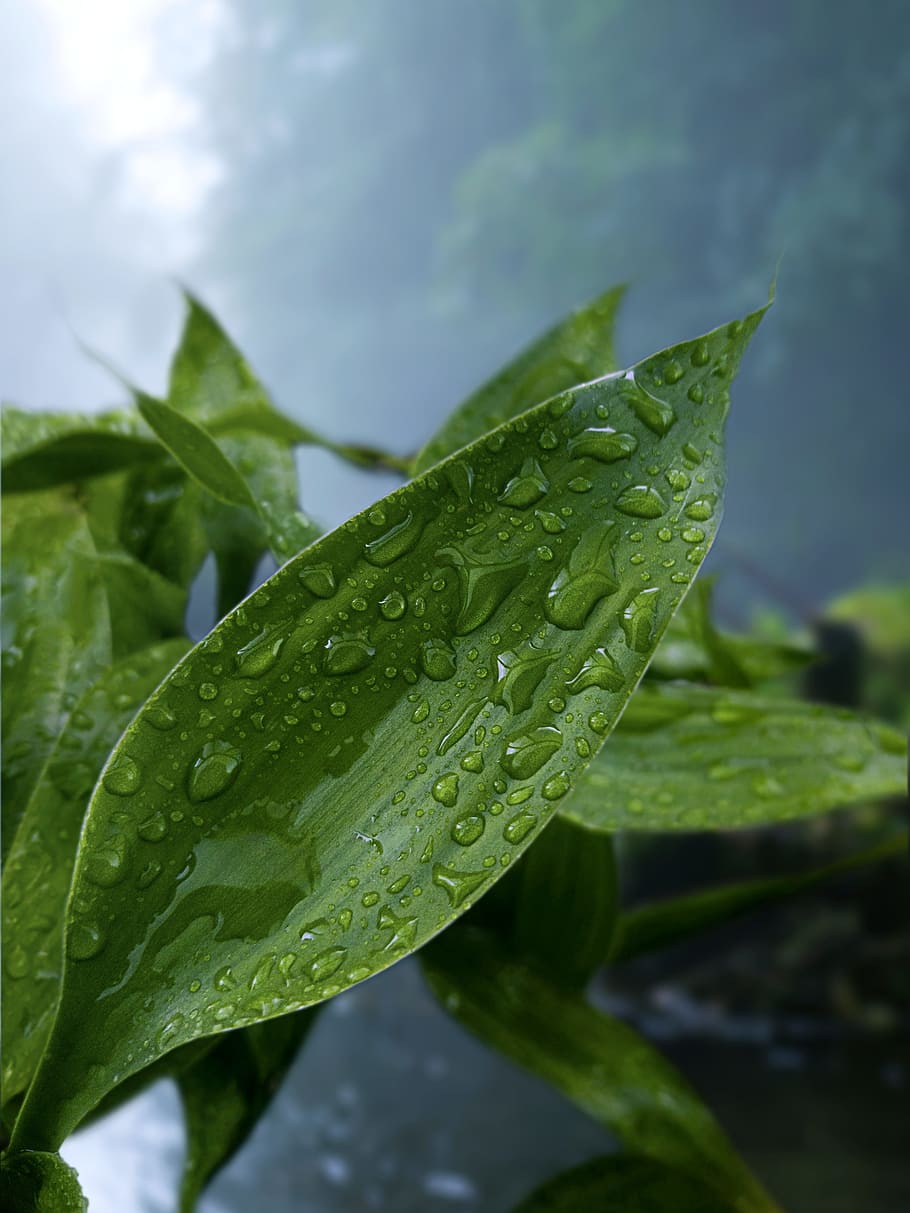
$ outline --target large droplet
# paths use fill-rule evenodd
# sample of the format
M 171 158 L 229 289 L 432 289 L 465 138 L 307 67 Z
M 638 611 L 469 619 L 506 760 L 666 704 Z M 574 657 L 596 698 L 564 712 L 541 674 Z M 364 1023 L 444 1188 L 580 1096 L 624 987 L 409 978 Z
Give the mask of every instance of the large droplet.
M 161 811 L 157 811 L 151 816 L 140 823 L 137 829 L 138 836 L 146 842 L 159 842 L 166 836 L 168 827 L 166 818 Z
M 275 665 L 286 638 L 281 635 L 277 636 L 267 631 L 257 636 L 247 644 L 238 650 L 236 657 L 236 667 L 239 677 L 258 678 L 270 670 Z
M 502 503 L 514 508 L 525 509 L 537 503 L 545 495 L 549 488 L 549 483 L 538 461 L 530 456 L 523 463 L 520 472 L 508 482 L 498 499 Z
M 445 640 L 431 638 L 421 644 L 420 661 L 421 667 L 426 676 L 435 681 L 445 681 L 454 675 L 456 667 L 456 659 L 454 651 Z
M 654 633 L 656 620 L 656 610 L 659 588 L 653 587 L 640 592 L 631 599 L 624 609 L 621 620 L 621 624 L 628 646 L 637 652 L 645 653 L 651 645 Z
M 507 650 L 497 656 L 498 680 L 489 697 L 493 703 L 503 704 L 510 713 L 514 715 L 527 710 L 533 703 L 534 693 L 556 655 L 555 650 L 538 650 L 530 648 L 519 653 Z
M 537 816 L 526 810 L 522 810 L 508 821 L 503 830 L 503 836 L 505 840 L 514 845 L 522 842 L 537 824 Z
M 458 907 L 485 882 L 489 875 L 487 870 L 472 872 L 458 871 L 436 863 L 433 868 L 432 875 L 433 883 L 445 890 L 453 907 Z
M 482 814 L 472 813 L 458 819 L 452 826 L 451 835 L 453 841 L 462 846 L 470 846 L 482 836 L 485 828 L 485 820 Z
M 396 953 L 410 951 L 414 945 L 418 923 L 418 917 L 405 917 L 396 915 L 390 907 L 384 906 L 379 910 L 377 922 L 378 929 L 382 931 L 391 930 L 392 934 L 383 947 L 383 952 Z
M 102 779 L 102 783 L 105 790 L 115 795 L 123 797 L 131 796 L 138 790 L 142 783 L 142 775 L 140 767 L 135 760 L 124 753 L 116 755 L 106 770 Z
M 111 836 L 103 845 L 88 849 L 84 858 L 84 875 L 89 882 L 102 887 L 113 887 L 122 881 L 126 873 L 127 851 L 127 839 L 123 834 Z
M 325 599 L 332 597 L 336 590 L 336 584 L 334 572 L 331 565 L 327 563 L 320 563 L 315 565 L 305 566 L 298 574 L 300 581 L 314 596 Z
M 460 635 L 468 634 L 489 620 L 512 590 L 516 587 L 525 575 L 525 564 L 521 561 L 504 561 L 497 558 L 483 557 L 454 548 L 444 548 L 437 555 L 441 563 L 450 565 L 455 568 L 458 579 L 460 595 L 459 613 L 455 622 L 455 632 Z
M 569 558 L 568 565 L 561 570 L 548 591 L 545 610 L 548 620 L 560 628 L 571 630 L 582 628 L 597 602 L 617 589 L 612 548 L 614 540 L 614 522 L 592 524 L 580 537 Z
M 569 441 L 569 453 L 573 458 L 588 457 L 604 463 L 611 463 L 628 458 L 637 450 L 638 440 L 635 435 L 617 431 L 610 427 L 587 429 Z
M 375 653 L 375 649 L 363 635 L 333 635 L 326 641 L 323 662 L 324 673 L 335 676 L 355 673 L 364 669 L 370 662 Z
M 388 566 L 409 552 L 416 546 L 423 529 L 424 521 L 409 511 L 404 519 L 378 538 L 365 544 L 364 553 L 369 562 L 380 567 Z
M 611 692 L 621 689 L 624 683 L 623 674 L 610 654 L 603 648 L 598 648 L 584 662 L 578 674 L 567 685 L 568 692 L 576 694 L 593 686 Z
M 486 701 L 481 699 L 469 702 L 459 715 L 454 724 L 441 739 L 437 747 L 437 754 L 443 756 L 450 748 L 464 737 L 470 728 Z
M 404 615 L 406 608 L 406 601 L 403 595 L 399 591 L 393 590 L 386 595 L 379 603 L 379 608 L 380 612 L 385 619 L 392 621 L 399 619 Z
M 541 792 L 543 798 L 549 801 L 554 801 L 561 798 L 568 793 L 571 788 L 571 781 L 566 771 L 559 771 L 544 782 Z
M 105 945 L 105 935 L 96 923 L 80 919 L 71 923 L 67 931 L 66 940 L 66 948 L 68 956 L 74 960 L 87 960 L 98 954 Z
M 661 495 L 653 486 L 645 485 L 628 486 L 621 492 L 616 503 L 616 508 L 628 516 L 650 519 L 659 517 L 666 512 L 667 505 Z
M 716 504 L 716 496 L 712 494 L 707 494 L 690 502 L 685 508 L 684 512 L 686 516 L 694 521 L 706 521 L 710 519 L 714 512 Z
M 195 802 L 202 802 L 213 798 L 224 792 L 235 781 L 242 762 L 242 753 L 236 746 L 224 741 L 213 741 L 205 744 L 190 770 L 188 789 L 189 798 Z
M 676 414 L 672 406 L 647 392 L 635 378 L 634 372 L 629 371 L 625 378 L 622 393 L 624 399 L 638 419 L 654 433 L 663 437 L 676 421 Z
M 312 958 L 306 966 L 310 980 L 314 982 L 324 981 L 335 974 L 344 962 L 347 952 L 344 947 L 335 947 L 324 951 Z
M 458 798 L 459 778 L 456 773 L 449 772 L 441 776 L 434 782 L 431 791 L 434 800 L 446 807 L 453 807 L 456 803 Z
M 562 743 L 562 735 L 558 729 L 552 726 L 543 726 L 528 733 L 510 740 L 500 761 L 501 765 L 511 777 L 522 779 L 526 779 L 535 774 L 560 747 Z

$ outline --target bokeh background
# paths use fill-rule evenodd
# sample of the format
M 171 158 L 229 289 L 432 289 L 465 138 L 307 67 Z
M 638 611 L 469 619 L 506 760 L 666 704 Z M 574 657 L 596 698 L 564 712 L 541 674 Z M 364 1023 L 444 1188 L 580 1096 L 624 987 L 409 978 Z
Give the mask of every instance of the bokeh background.
M 540 329 L 613 282 L 630 283 L 617 343 L 626 362 L 761 304 L 777 272 L 778 300 L 751 351 L 734 394 L 727 517 L 712 560 L 728 617 L 742 621 L 761 603 L 799 621 L 853 585 L 910 576 L 908 457 L 910 453 L 910 7 L 905 0 L 694 0 L 12 0 L 0 6 L 0 392 L 26 408 L 97 408 L 117 402 L 117 385 L 79 350 L 83 339 L 151 391 L 161 390 L 182 314 L 175 282 L 186 283 L 215 309 L 285 410 L 328 434 L 412 451 L 469 389 Z M 597 1151 L 601 1135 L 546 1092 L 464 1039 L 430 1007 L 405 968 L 353 992 L 329 1012 L 251 1148 L 212 1189 L 205 1210 L 505 1209 L 540 1176 Z M 902 1070 L 890 1059 L 863 1066 L 845 1106 L 884 1106 L 880 1126 L 831 1108 L 824 1077 L 798 1082 L 801 1062 L 753 1029 L 769 1063 L 759 1074 L 715 1076 L 713 1096 L 736 1107 L 749 1084 L 767 1085 L 771 1102 L 801 1098 L 776 1135 L 740 1124 L 756 1166 L 788 1167 L 792 1191 L 815 1194 L 827 1182 L 829 1210 L 885 1156 Z M 70 1145 L 96 1210 L 165 1210 L 181 1145 L 173 1095 L 162 1087 Z M 386 491 L 392 481 L 343 468 L 318 451 L 300 453 L 304 508 L 331 525 Z M 801 1159 L 830 1154 L 825 1182 Z M 504 1142 L 495 1158 L 483 1142 L 492 1123 Z

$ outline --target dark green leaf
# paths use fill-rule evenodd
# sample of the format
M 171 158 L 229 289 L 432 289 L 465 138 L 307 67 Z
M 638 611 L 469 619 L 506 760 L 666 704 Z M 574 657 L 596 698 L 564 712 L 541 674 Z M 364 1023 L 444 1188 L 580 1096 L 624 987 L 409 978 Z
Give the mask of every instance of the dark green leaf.
M 730 1203 L 688 1176 L 646 1158 L 627 1155 L 599 1157 L 549 1179 L 518 1206 L 513 1213 L 731 1213 Z
M 490 380 L 477 390 L 450 415 L 415 459 L 414 471 L 419 473 L 481 437 L 489 431 L 554 395 L 613 371 L 617 366 L 613 344 L 613 332 L 616 313 L 625 291 L 625 287 L 616 287 L 582 307 L 540 337 Z
M 614 961 L 622 961 L 644 953 L 667 947 L 748 913 L 757 908 L 804 892 L 841 874 L 907 852 L 907 836 L 905 832 L 892 840 L 803 873 L 756 879 L 723 885 L 644 905 L 624 913 L 619 917 L 610 957 Z
M 58 492 L 9 497 L 3 508 L 3 601 L 2 828 L 4 856 L 12 843 L 25 806 L 76 699 L 111 659 L 111 631 L 105 587 L 95 559 L 95 550 L 82 510 L 72 498 Z
M 6 978 L 2 1007 L 3 1031 L 3 1100 L 6 1105 L 27 1087 L 43 1048 L 55 1007 L 61 970 L 64 912 L 84 811 L 100 770 L 116 740 L 143 701 L 188 648 L 188 641 L 178 639 L 134 655 L 105 672 L 75 705 L 31 793 L 6 864 L 2 890 L 4 963 Z M 136 876 L 141 884 L 157 875 L 152 847 L 146 868 Z M 116 865 L 120 852 L 114 847 L 101 861 Z M 142 831 L 148 835 L 161 828 L 157 822 Z
M 632 1029 L 589 1005 L 580 994 L 564 989 L 520 963 L 488 933 L 463 925 L 449 930 L 420 953 L 425 972 L 435 995 L 459 1022 L 490 1045 L 561 1090 L 565 1096 L 623 1140 L 625 1147 L 700 1181 L 727 1200 L 729 1209 L 746 1213 L 767 1213 L 775 1208 L 706 1107 L 673 1066 Z
M 573 821 L 596 830 L 686 830 L 739 828 L 807 816 L 903 793 L 907 777 L 906 741 L 896 730 L 848 711 L 789 699 L 682 684 L 653 684 L 642 687 L 607 747 L 586 774 L 563 811 Z
M 244 1143 L 273 1097 L 295 1058 L 318 1013 L 319 1007 L 227 1034 L 219 1039 L 216 1045 L 195 1063 L 181 1072 L 177 1079 L 186 1121 L 187 1153 L 181 1190 L 180 1213 L 192 1213 L 201 1192 L 216 1172 L 224 1166 Z
M 9 1213 L 86 1213 L 88 1203 L 81 1190 L 76 1172 L 64 1162 L 58 1154 L 28 1151 L 17 1151 L 4 1155 L 0 1164 L 0 1177 L 4 1199 L 4 1209 Z
M 80 847 L 67 928 L 67 957 L 57 1024 L 16 1129 L 22 1142 L 35 1145 L 62 1138 L 114 1083 L 185 1041 L 318 1003 L 408 954 L 469 907 L 525 848 L 578 778 L 623 710 L 714 533 L 723 486 L 722 433 L 731 376 L 762 313 L 747 320 L 663 352 L 629 371 L 580 388 L 530 411 L 359 515 L 291 561 L 222 622 L 178 667 L 126 731 L 94 793 Z M 114 837 L 126 839 L 117 883 L 101 883 L 92 876 Z M 148 844 L 138 826 L 158 813 L 167 816 L 167 838 Z M 706 540 L 693 546 L 683 536 L 693 506 L 701 517 Z M 136 880 L 153 853 L 162 875 L 143 890 Z M 116 783 L 123 768 L 138 773 L 126 797 Z M 162 717 L 178 723 L 162 733 Z

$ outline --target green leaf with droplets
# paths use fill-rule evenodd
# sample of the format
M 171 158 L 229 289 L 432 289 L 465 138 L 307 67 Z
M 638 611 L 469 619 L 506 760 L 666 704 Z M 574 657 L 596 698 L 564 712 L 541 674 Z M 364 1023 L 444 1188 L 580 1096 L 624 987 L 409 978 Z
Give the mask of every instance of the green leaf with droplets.
M 2 835 L 4 856 L 8 851 L 29 798 L 76 699 L 111 658 L 111 629 L 105 587 L 95 559 L 95 550 L 81 506 L 68 495 L 49 491 L 6 498 L 3 511 L 3 592 Z
M 705 1184 L 738 1213 L 770 1213 L 775 1207 L 701 1100 L 675 1068 L 630 1027 L 590 1006 L 579 993 L 567 990 L 519 962 L 493 935 L 465 924 L 454 927 L 421 952 L 422 968 L 437 999 L 461 1024 L 485 1042 L 548 1082 L 622 1140 L 627 1148 Z
M 904 793 L 907 780 L 906 740 L 893 728 L 849 711 L 791 699 L 682 684 L 650 684 L 642 687 L 610 742 L 586 774 L 563 811 L 570 819 L 591 829 L 660 831 L 739 828 L 785 821 Z
M 562 391 L 614 371 L 617 366 L 613 343 L 613 333 L 616 314 L 626 289 L 620 285 L 580 308 L 546 332 L 459 406 L 446 420 L 440 429 L 427 443 L 414 462 L 414 471 L 420 473 L 505 422 Z
M 631 696 L 718 523 L 724 481 L 722 437 L 730 380 L 762 313 L 537 406 L 381 501 L 287 563 L 217 626 L 165 681 L 121 739 L 94 794 L 80 845 L 68 915 L 63 989 L 55 1029 L 17 1124 L 17 1141 L 32 1145 L 59 1141 L 114 1084 L 181 1043 L 320 1002 L 406 956 L 469 907 L 524 850 L 581 775 Z M 102 885 L 92 875 L 112 837 L 126 838 L 120 882 Z M 157 813 L 168 815 L 167 837 L 152 845 L 139 836 L 138 824 Z M 136 887 L 152 846 L 163 872 L 146 890 Z M 681 534 L 694 506 L 706 539 L 693 547 Z M 106 779 L 125 765 L 139 774 L 126 796 Z
M 609 1155 L 591 1160 L 548 1179 L 516 1207 L 513 1213 L 731 1213 L 731 1204 L 692 1178 L 648 1159 L 632 1155 Z
M 89 1206 L 79 1186 L 77 1173 L 56 1153 L 35 1152 L 27 1150 L 4 1154 L 0 1166 L 0 1182 L 4 1196 L 4 1207 L 8 1213 L 85 1213 Z
M 173 640 L 126 658 L 109 669 L 79 698 L 56 742 L 30 795 L 6 863 L 2 892 L 2 921 L 5 980 L 2 1007 L 3 1049 L 3 1098 L 5 1106 L 27 1088 L 40 1056 L 50 1027 L 58 993 L 62 958 L 65 908 L 84 812 L 96 779 L 118 737 L 142 703 L 190 646 L 187 640 Z M 159 872 L 152 848 L 145 869 L 136 875 L 140 886 L 157 878 Z M 148 839 L 166 831 L 166 818 L 148 819 L 140 829 Z M 116 840 L 110 851 L 98 859 L 115 873 L 120 854 Z M 123 765 L 116 776 L 127 787 L 132 773 Z
M 617 962 L 670 946 L 764 906 L 809 890 L 844 873 L 907 853 L 907 833 L 903 830 L 895 838 L 807 872 L 730 883 L 643 905 L 619 915 L 609 959 Z
M 210 1051 L 179 1074 L 176 1081 L 183 1105 L 187 1137 L 187 1150 L 180 1196 L 180 1213 L 192 1213 L 203 1190 L 217 1172 L 223 1168 L 243 1145 L 273 1098 L 318 1015 L 316 1007 L 224 1035 Z

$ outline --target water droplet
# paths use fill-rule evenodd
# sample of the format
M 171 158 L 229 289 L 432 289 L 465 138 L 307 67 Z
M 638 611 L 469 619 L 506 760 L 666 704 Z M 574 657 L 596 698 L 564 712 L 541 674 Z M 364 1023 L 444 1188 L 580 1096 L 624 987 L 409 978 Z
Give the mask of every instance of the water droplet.
M 597 602 L 617 589 L 612 548 L 614 540 L 614 523 L 591 524 L 579 539 L 569 558 L 567 566 L 561 570 L 549 589 L 544 610 L 549 621 L 564 630 L 581 629 Z
M 522 810 L 508 821 L 503 830 L 503 836 L 510 844 L 517 844 L 523 841 L 536 825 L 537 821 L 535 815 L 526 810 Z
M 666 512 L 667 505 L 661 495 L 653 486 L 645 485 L 628 486 L 621 492 L 616 503 L 616 508 L 627 516 L 651 519 L 659 517 Z
M 437 555 L 441 563 L 450 565 L 455 568 L 459 584 L 460 600 L 459 613 L 455 622 L 455 631 L 460 635 L 468 634 L 489 620 L 512 590 L 525 576 L 525 565 L 523 561 L 503 561 L 450 547 L 441 550 Z
M 635 595 L 624 609 L 621 621 L 621 625 L 627 642 L 630 648 L 639 653 L 647 652 L 651 644 L 656 624 L 656 609 L 659 590 L 655 587 L 641 591 Z
M 558 534 L 562 532 L 566 529 L 567 523 L 555 513 L 543 510 L 536 510 L 535 515 L 540 522 L 543 530 L 549 534 Z
M 603 736 L 609 731 L 611 722 L 609 716 L 605 713 L 601 711 L 595 711 L 590 716 L 588 722 L 591 729 L 596 733 Z
M 224 741 L 212 741 L 204 745 L 199 755 L 194 762 L 189 774 L 188 794 L 191 801 L 199 803 L 213 798 L 224 792 L 235 781 L 242 762 L 242 753 L 236 746 Z
M 382 599 L 379 604 L 379 610 L 383 617 L 388 620 L 396 620 L 402 617 L 406 610 L 406 601 L 403 595 L 399 592 L 393 590 Z
M 381 950 L 392 953 L 412 950 L 415 941 L 418 922 L 417 917 L 398 917 L 390 907 L 385 906 L 380 909 L 377 920 L 377 926 L 379 930 L 392 930 L 392 935 Z
M 426 676 L 435 681 L 445 681 L 454 675 L 456 667 L 456 659 L 454 651 L 446 641 L 439 639 L 430 639 L 422 643 L 420 655 L 420 661 L 421 667 Z
M 238 650 L 236 657 L 236 669 L 239 677 L 258 678 L 265 674 L 275 665 L 285 641 L 285 636 L 276 636 L 266 631 L 257 636 L 247 644 Z
M 305 588 L 316 597 L 324 599 L 332 598 L 336 590 L 336 584 L 334 572 L 331 565 L 327 563 L 318 564 L 304 567 L 298 574 L 299 579 Z
M 553 726 L 542 726 L 526 734 L 510 740 L 500 761 L 501 766 L 510 776 L 520 779 L 527 779 L 537 772 L 560 747 L 563 739 L 560 731 Z
M 542 797 L 549 801 L 554 801 L 564 796 L 571 789 L 571 782 L 567 772 L 561 770 L 545 781 L 541 790 Z
M 626 376 L 622 393 L 624 399 L 638 419 L 654 433 L 661 437 L 665 435 L 676 421 L 676 413 L 670 405 L 647 392 L 635 379 L 634 372 L 630 371 Z
M 323 669 L 326 674 L 337 676 L 359 672 L 369 664 L 376 650 L 363 635 L 331 635 L 326 642 L 323 660 Z
M 708 521 L 713 515 L 716 503 L 716 497 L 713 495 L 706 495 L 691 502 L 685 507 L 685 515 L 693 521 Z
M 756 795 L 763 799 L 773 799 L 783 795 L 784 789 L 777 779 L 769 775 L 762 775 L 753 780 L 752 787 Z
M 572 694 L 577 694 L 591 687 L 597 687 L 603 690 L 614 692 L 622 688 L 624 681 L 623 674 L 610 654 L 603 648 L 599 648 L 586 658 L 578 674 L 565 687 Z
M 159 811 L 139 824 L 137 832 L 140 838 L 148 842 L 159 842 L 165 837 L 168 828 L 166 819 L 163 813 Z
M 217 971 L 214 976 L 214 985 L 216 989 L 223 992 L 232 989 L 237 985 L 231 966 L 224 966 Z
M 361 899 L 362 905 L 366 908 L 370 908 L 378 903 L 379 899 L 379 892 L 371 891 L 364 894 Z
M 671 385 L 677 383 L 684 375 L 684 369 L 680 363 L 675 359 L 671 359 L 665 365 L 663 369 L 663 376 L 665 383 Z
M 458 795 L 459 776 L 454 773 L 446 773 L 437 779 L 432 786 L 431 794 L 436 801 L 446 807 L 453 807 L 457 801 Z
M 701 463 L 703 456 L 702 452 L 692 444 L 688 443 L 683 446 L 683 453 L 686 458 L 693 463 L 697 464 Z
M 491 702 L 504 705 L 511 715 L 516 715 L 531 707 L 535 692 L 549 666 L 555 658 L 555 651 L 529 648 L 519 653 L 511 650 L 499 654 L 497 658 L 498 679 L 490 695 Z
M 452 825 L 451 834 L 453 841 L 462 846 L 470 846 L 480 838 L 484 831 L 485 825 L 485 820 L 482 814 L 473 813 L 459 819 Z
M 437 754 L 442 757 L 450 748 L 464 737 L 469 730 L 481 708 L 484 706 L 485 700 L 476 700 L 467 704 L 453 725 L 441 739 L 437 747 Z
M 335 974 L 343 963 L 347 954 L 347 949 L 340 947 L 335 947 L 326 950 L 311 959 L 306 967 L 311 982 L 317 982 L 324 981 Z
M 573 492 L 581 494 L 588 492 L 593 487 L 590 479 L 581 476 L 577 476 L 568 481 L 567 487 Z
M 365 544 L 364 551 L 367 560 L 376 566 L 385 567 L 391 564 L 412 550 L 418 542 L 425 522 L 409 511 L 404 519 L 395 525 L 380 537 Z
M 342 700 L 331 702 L 329 709 L 332 715 L 338 718 L 343 717 L 347 711 L 347 704 Z
M 103 948 L 106 941 L 105 936 L 97 924 L 81 919 L 71 923 L 67 931 L 66 940 L 67 955 L 74 960 L 87 960 L 98 954 Z
M 525 509 L 537 503 L 548 491 L 549 484 L 538 461 L 530 456 L 523 463 L 520 472 L 508 482 L 498 499 L 501 503 L 514 508 Z
M 142 716 L 143 720 L 159 731 L 168 731 L 174 728 L 178 722 L 174 713 L 161 703 L 154 703 L 147 706 Z
M 116 755 L 105 771 L 102 781 L 105 790 L 117 796 L 125 797 L 133 795 L 139 788 L 142 782 L 142 775 L 141 770 L 137 762 L 126 754 L 121 753 Z
M 638 449 L 638 440 L 635 435 L 617 431 L 609 426 L 602 428 L 589 428 L 569 441 L 569 453 L 573 458 L 588 457 L 604 463 L 610 463 L 629 458 Z
M 463 770 L 472 773 L 481 773 L 484 768 L 484 760 L 481 751 L 477 750 L 473 750 L 463 757 L 460 764 Z
M 458 907 L 485 882 L 489 874 L 487 870 L 472 872 L 457 871 L 438 863 L 433 866 L 432 875 L 433 883 L 445 890 L 453 907 Z
M 426 720 L 430 713 L 430 706 L 428 700 L 424 698 L 417 705 L 412 713 L 411 720 L 414 723 L 421 723 Z

